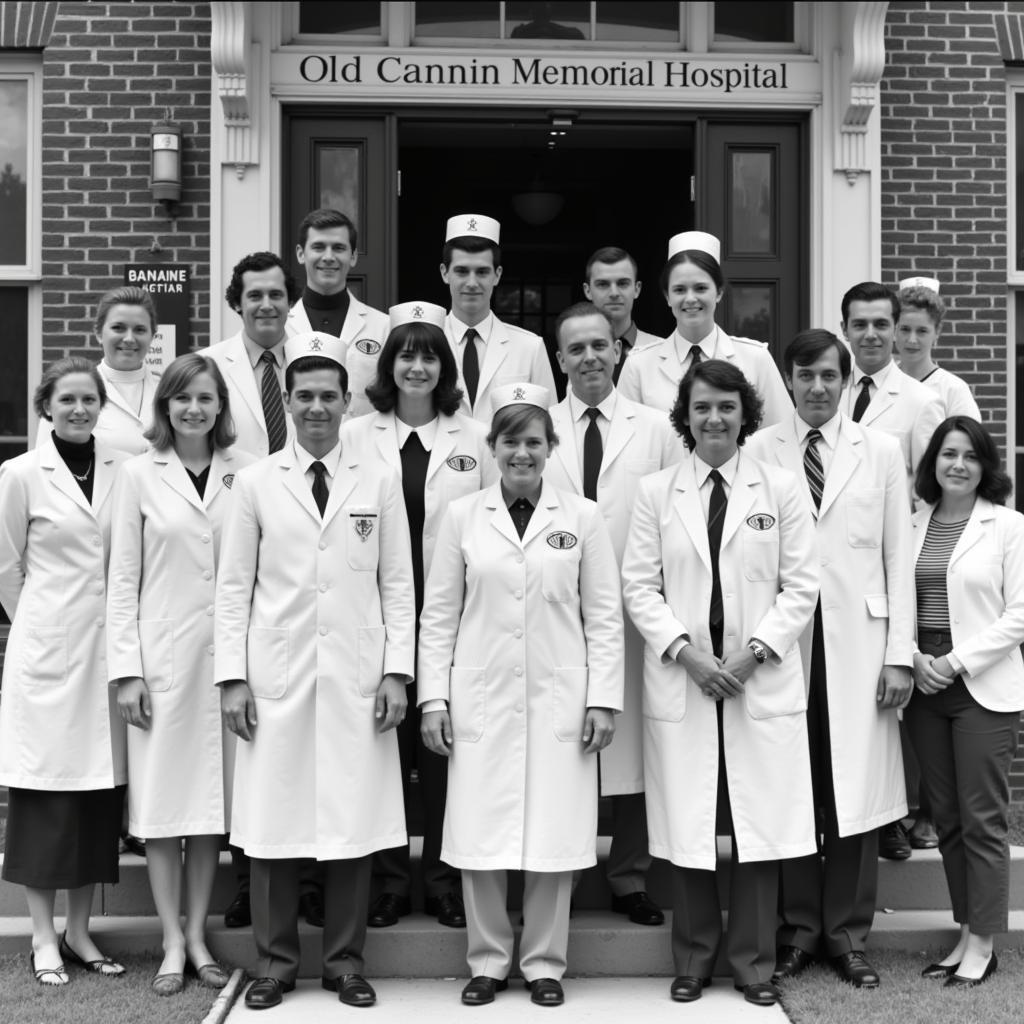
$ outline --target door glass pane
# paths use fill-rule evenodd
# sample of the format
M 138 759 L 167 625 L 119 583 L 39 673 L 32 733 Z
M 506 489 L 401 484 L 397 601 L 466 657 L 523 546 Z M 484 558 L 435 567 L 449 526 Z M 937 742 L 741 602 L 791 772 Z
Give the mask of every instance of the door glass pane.
M 714 41 L 719 42 L 746 42 L 781 43 L 794 42 L 794 4 L 790 2 L 770 2 L 766 0 L 756 0 L 756 2 L 714 2 Z
M 774 282 L 760 283 L 729 283 L 728 294 L 730 298 L 730 333 L 736 336 L 751 338 L 768 343 L 776 338 L 777 328 L 776 287 Z
M 776 254 L 773 208 L 774 186 L 774 151 L 731 150 L 729 171 L 729 256 L 758 255 L 772 256 Z
M 1017 92 L 1014 96 L 1015 135 L 1015 184 L 1016 206 L 1016 239 L 1015 270 L 1024 270 L 1024 94 Z
M 299 2 L 299 32 L 303 34 L 381 34 L 381 3 L 358 0 L 348 0 L 342 3 L 326 3 L 320 0 L 316 2 Z
M 506 7 L 508 38 L 533 39 L 578 40 L 590 39 L 590 2 L 555 2 L 551 3 L 507 2 Z
M 321 207 L 335 209 L 347 215 L 358 227 L 365 222 L 362 200 L 362 148 L 358 146 L 321 145 L 317 146 L 318 160 L 317 190 Z
M 677 44 L 680 38 L 680 4 L 667 2 L 596 2 L 596 39 L 616 42 L 655 41 Z
M 28 82 L 0 79 L 0 265 L 23 265 L 27 263 L 26 237 L 27 223 L 27 188 L 26 183 L 28 151 Z
M 26 287 L 0 287 L 0 364 L 4 368 L 0 374 L 0 441 L 9 442 L 14 438 L 25 440 L 28 432 L 27 382 L 28 328 L 28 291 Z M 25 442 L 13 447 L 7 443 L 0 454 L 6 457 L 25 450 Z
M 416 2 L 415 7 L 415 33 L 417 37 L 427 37 L 497 39 L 500 33 L 500 14 L 499 3 L 482 0 L 479 2 Z

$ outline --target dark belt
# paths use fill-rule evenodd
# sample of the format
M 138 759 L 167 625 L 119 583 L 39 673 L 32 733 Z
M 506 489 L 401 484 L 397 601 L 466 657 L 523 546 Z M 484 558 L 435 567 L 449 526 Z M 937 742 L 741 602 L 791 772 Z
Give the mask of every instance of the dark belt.
M 918 630 L 918 645 L 925 643 L 931 645 L 939 645 L 944 643 L 948 644 L 952 643 L 952 636 L 950 631 L 936 630 Z

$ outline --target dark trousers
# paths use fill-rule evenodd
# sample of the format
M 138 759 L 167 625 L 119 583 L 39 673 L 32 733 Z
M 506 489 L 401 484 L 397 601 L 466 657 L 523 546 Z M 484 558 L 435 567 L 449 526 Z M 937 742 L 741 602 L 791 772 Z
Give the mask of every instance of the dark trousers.
M 323 893 L 323 879 L 321 870 L 317 862 L 312 859 L 302 859 L 298 861 L 300 865 L 299 884 L 299 894 L 304 895 L 311 893 Z M 232 868 L 236 877 L 237 891 L 248 893 L 250 889 L 251 862 L 247 854 L 240 847 L 229 845 L 232 862 Z
M 615 795 L 611 797 L 612 819 L 612 838 L 606 868 L 606 874 L 613 896 L 623 896 L 646 890 L 646 875 L 652 861 L 649 851 L 645 794 L 641 793 Z
M 1007 814 L 1009 799 L 1008 771 L 1016 750 L 1020 712 L 994 712 L 983 707 L 973 698 L 959 676 L 954 683 L 936 695 L 915 692 L 903 715 L 922 766 L 922 783 L 931 801 L 955 922 L 967 925 L 974 935 L 994 935 L 1008 929 L 1009 855 Z M 922 652 L 936 657 L 951 650 L 949 634 L 923 634 L 918 642 Z
M 817 854 L 780 861 L 780 912 L 779 945 L 795 946 L 808 953 L 834 957 L 852 951 L 863 951 L 873 921 L 877 892 L 878 830 L 840 838 L 838 831 L 832 768 L 832 758 L 821 608 L 819 603 L 814 616 L 810 687 L 807 716 L 814 800 L 821 837 Z
M 251 859 L 251 905 L 253 934 L 258 956 L 257 975 L 293 984 L 298 974 L 300 957 L 297 907 L 302 859 Z M 359 858 L 319 862 L 324 875 L 325 923 L 323 933 L 322 975 L 334 980 L 344 974 L 363 973 L 363 949 L 366 935 L 371 867 L 371 855 Z
M 735 984 L 742 985 L 769 981 L 774 970 L 778 891 L 778 861 L 738 862 L 726 774 L 722 722 L 722 705 L 718 702 L 718 737 L 719 755 L 717 832 L 730 834 L 733 840 L 726 953 Z M 672 949 L 676 975 L 711 977 L 723 934 L 721 910 L 715 872 L 673 866 L 673 904 Z

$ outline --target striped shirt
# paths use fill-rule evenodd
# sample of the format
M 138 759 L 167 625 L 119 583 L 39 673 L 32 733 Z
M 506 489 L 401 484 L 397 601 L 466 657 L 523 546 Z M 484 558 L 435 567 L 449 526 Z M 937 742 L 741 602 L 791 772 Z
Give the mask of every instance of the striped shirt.
M 916 564 L 915 575 L 917 594 L 917 617 L 918 629 L 922 631 L 950 631 L 950 621 L 946 580 L 948 566 L 954 549 L 970 517 L 957 522 L 948 524 L 939 522 L 933 515 L 929 522 L 925 539 Z

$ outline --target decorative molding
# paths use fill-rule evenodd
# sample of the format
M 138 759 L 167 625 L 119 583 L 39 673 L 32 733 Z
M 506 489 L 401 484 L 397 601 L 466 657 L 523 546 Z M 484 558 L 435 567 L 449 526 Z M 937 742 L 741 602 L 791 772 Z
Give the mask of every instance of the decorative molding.
M 869 169 L 868 136 L 868 121 L 879 105 L 880 82 L 885 66 L 884 23 L 889 2 L 843 3 L 840 25 L 844 49 L 836 52 L 833 60 L 837 127 L 834 150 L 835 170 L 844 172 L 850 185 L 855 184 L 859 175 Z
M 1000 54 L 1004 62 L 1008 64 L 1017 65 L 1024 63 L 1024 15 L 1015 13 L 994 17 L 994 21 Z
M 211 56 L 217 91 L 221 104 L 225 128 L 225 143 L 221 158 L 223 164 L 235 166 L 237 178 L 243 179 L 247 167 L 257 165 L 259 148 L 257 109 L 258 95 L 253 52 L 258 50 L 251 42 L 250 13 L 251 4 L 247 2 L 212 2 L 211 6 Z
M 5 2 L 0 5 L 0 48 L 13 49 L 35 49 L 44 48 L 49 44 L 60 4 L 53 2 Z

